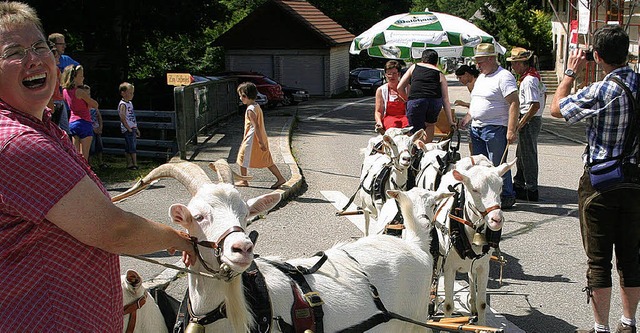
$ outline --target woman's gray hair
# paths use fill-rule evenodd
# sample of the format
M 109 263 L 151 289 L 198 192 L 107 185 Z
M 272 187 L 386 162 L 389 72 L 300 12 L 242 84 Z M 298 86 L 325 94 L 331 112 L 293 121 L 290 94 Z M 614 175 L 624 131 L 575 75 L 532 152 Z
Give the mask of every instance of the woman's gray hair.
M 0 2 L 0 31 L 5 31 L 9 28 L 15 26 L 25 25 L 30 23 L 36 26 L 44 36 L 44 31 L 40 20 L 35 10 L 30 6 L 21 2 L 6 2 Z

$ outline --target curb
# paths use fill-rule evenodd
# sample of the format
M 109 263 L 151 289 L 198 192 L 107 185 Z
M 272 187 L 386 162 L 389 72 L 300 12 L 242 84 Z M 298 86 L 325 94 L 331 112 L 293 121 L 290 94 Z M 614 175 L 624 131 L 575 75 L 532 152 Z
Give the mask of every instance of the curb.
M 288 165 L 291 173 L 290 179 L 282 185 L 286 189 L 279 189 L 272 191 L 275 193 L 281 193 L 282 197 L 282 201 L 284 201 L 294 197 L 299 194 L 303 187 L 304 180 L 299 167 L 291 151 L 291 137 L 294 129 L 298 122 L 298 109 L 297 109 L 288 122 L 283 125 L 281 132 L 286 132 L 286 142 L 282 142 L 284 141 L 282 137 L 280 139 L 279 145 L 280 152 L 284 160 L 284 163 Z

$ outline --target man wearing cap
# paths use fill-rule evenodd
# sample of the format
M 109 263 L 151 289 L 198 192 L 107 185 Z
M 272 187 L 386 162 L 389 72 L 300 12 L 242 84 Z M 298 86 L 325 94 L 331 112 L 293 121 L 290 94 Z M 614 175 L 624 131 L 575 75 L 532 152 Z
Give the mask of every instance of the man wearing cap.
M 588 258 L 587 287 L 582 290 L 587 292 L 587 303 L 591 302 L 595 324 L 589 329 L 576 330 L 577 333 L 597 333 L 610 332 L 609 321 L 612 287 L 612 264 L 614 248 L 616 268 L 618 272 L 622 307 L 622 314 L 614 333 L 636 333 L 636 314 L 640 296 L 640 207 L 637 202 L 640 195 L 640 147 L 638 135 L 638 118 L 634 118 L 633 100 L 628 97 L 623 87 L 611 79 L 616 78 L 634 93 L 640 88 L 640 76 L 628 66 L 629 37 L 622 27 L 615 25 L 604 25 L 593 32 L 593 59 L 605 75 L 602 81 L 595 82 L 581 89 L 574 94 L 570 94 L 574 83 L 576 73 L 581 72 L 587 62 L 585 52 L 580 49 L 573 50 L 567 59 L 567 68 L 554 96 L 551 105 L 551 116 L 565 119 L 568 124 L 574 124 L 582 120 L 586 123 L 586 133 L 588 144 L 583 155 L 585 167 L 578 186 L 578 199 L 580 226 L 583 246 Z M 623 180 L 598 190 L 594 189 L 588 166 L 595 162 L 607 161 L 618 158 L 623 166 Z M 562 167 L 556 167 L 558 173 L 563 172 Z M 625 137 L 630 140 L 627 148 Z
M 538 162 L 537 141 L 542 122 L 542 115 L 545 103 L 545 95 L 546 89 L 539 74 L 533 66 L 532 59 L 533 52 L 520 47 L 515 47 L 507 59 L 511 63 L 513 71 L 519 76 L 518 82 L 519 88 L 520 120 L 517 127 L 518 133 L 518 143 L 516 152 L 517 162 L 517 171 L 514 177 L 513 185 L 517 199 L 532 201 L 538 201 L 539 197 L 538 190 Z
M 489 43 L 481 43 L 476 48 L 474 57 L 480 74 L 472 90 L 469 111 L 462 120 L 461 125 L 465 128 L 471 122 L 470 137 L 474 154 L 482 154 L 488 157 L 496 166 L 502 163 L 508 144 L 515 142 L 517 136 L 516 131 L 519 113 L 519 102 L 515 77 L 497 63 L 497 55 L 494 44 Z M 501 199 L 502 208 L 511 208 L 515 203 L 515 194 L 512 183 L 511 172 L 507 171 L 503 176 L 503 185 Z

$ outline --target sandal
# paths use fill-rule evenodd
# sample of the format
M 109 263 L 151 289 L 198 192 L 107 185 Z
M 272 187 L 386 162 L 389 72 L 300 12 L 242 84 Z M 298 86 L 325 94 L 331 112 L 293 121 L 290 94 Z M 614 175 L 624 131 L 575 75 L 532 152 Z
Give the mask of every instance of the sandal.
M 277 182 L 270 187 L 270 189 L 277 189 L 281 187 L 286 181 L 280 181 L 282 182 Z

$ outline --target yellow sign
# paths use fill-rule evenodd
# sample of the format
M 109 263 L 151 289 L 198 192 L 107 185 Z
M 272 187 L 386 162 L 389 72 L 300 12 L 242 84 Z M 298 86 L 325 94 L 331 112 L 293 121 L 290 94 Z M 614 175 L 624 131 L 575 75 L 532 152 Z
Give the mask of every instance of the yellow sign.
M 169 85 L 178 86 L 187 85 L 191 84 L 192 80 L 191 74 L 187 73 L 167 73 L 167 84 Z

